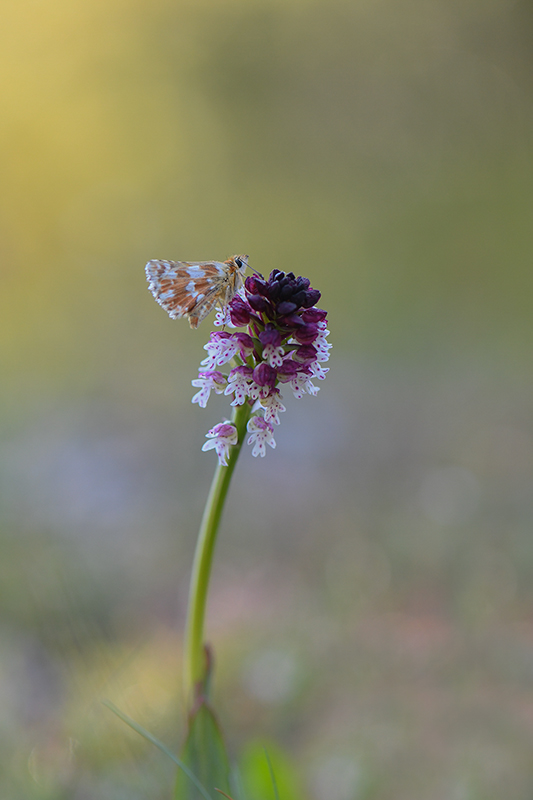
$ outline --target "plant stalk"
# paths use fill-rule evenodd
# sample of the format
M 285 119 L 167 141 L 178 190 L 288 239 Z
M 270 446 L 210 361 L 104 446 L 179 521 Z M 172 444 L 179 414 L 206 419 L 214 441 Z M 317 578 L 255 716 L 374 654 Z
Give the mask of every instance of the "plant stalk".
M 184 691 L 187 707 L 191 708 L 198 694 L 198 688 L 205 689 L 208 668 L 204 644 L 204 627 L 206 604 L 214 550 L 219 526 L 232 475 L 246 434 L 246 426 L 251 414 L 251 406 L 247 403 L 234 407 L 231 423 L 235 425 L 238 435 L 238 443 L 231 447 L 228 459 L 228 466 L 217 466 L 213 479 L 200 526 L 192 568 L 185 635 L 184 670 Z

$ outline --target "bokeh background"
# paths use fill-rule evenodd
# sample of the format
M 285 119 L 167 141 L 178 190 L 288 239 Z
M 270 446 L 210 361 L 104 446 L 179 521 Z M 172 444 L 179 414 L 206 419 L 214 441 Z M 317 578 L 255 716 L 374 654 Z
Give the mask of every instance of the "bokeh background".
M 213 0 L 21 0 L 2 5 L 0 28 L 1 484 L 0 796 L 13 800 L 155 800 L 169 797 L 173 766 L 100 704 L 107 697 L 175 749 L 185 726 L 180 696 L 181 639 L 192 551 L 216 457 L 200 452 L 206 430 L 228 413 L 225 397 L 214 397 L 205 411 L 191 405 L 192 386 L 211 323 L 195 331 L 168 318 L 147 292 L 143 268 L 149 258 L 202 260 L 249 252 L 252 266 L 266 275 L 273 267 L 309 276 L 330 313 L 331 369 L 318 397 L 288 402 L 274 450 L 262 461 L 242 452 L 216 553 L 207 629 L 216 654 L 215 699 L 231 752 L 250 759 L 250 742 L 265 742 L 282 766 L 283 800 L 530 800 L 533 792 L 533 422 L 532 337 L 533 153 L 533 10 L 528 0 Z M 248 800 L 271 797 L 255 788 Z

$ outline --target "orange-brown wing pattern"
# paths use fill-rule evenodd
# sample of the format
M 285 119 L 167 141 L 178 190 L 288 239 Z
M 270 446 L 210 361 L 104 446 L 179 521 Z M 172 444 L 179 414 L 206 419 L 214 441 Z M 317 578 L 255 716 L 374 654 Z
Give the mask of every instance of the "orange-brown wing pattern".
M 196 328 L 201 321 L 206 317 L 217 303 L 223 306 L 229 303 L 242 284 L 248 256 L 235 256 L 224 262 L 178 262 L 162 260 L 152 260 L 147 263 L 145 270 L 149 285 L 149 289 L 158 303 L 164 308 L 172 319 L 187 317 L 192 328 Z
M 179 262 L 160 260 L 152 260 L 147 263 L 145 272 L 149 283 L 149 289 L 158 303 L 164 308 L 172 319 L 181 318 L 195 312 L 196 325 L 191 324 L 193 328 L 206 316 L 216 303 L 226 278 L 227 266 L 220 262 Z

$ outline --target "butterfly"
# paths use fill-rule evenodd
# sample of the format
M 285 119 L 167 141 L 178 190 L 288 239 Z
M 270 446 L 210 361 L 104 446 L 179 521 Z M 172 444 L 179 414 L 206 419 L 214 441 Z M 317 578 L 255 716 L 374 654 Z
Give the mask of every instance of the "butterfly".
M 223 309 L 230 302 L 243 284 L 245 271 L 248 265 L 248 255 L 236 255 L 223 262 L 214 261 L 198 262 L 180 262 L 161 260 L 150 260 L 145 267 L 146 276 L 149 283 L 149 289 L 156 300 L 167 312 L 172 319 L 187 317 L 191 328 L 195 329 L 217 304 Z

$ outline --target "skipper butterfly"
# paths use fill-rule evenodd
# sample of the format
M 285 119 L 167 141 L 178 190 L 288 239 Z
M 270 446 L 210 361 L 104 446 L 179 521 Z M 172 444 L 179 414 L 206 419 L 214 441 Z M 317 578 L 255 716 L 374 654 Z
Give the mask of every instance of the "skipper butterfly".
M 236 255 L 223 262 L 214 261 L 200 262 L 180 262 L 161 260 L 150 260 L 146 265 L 145 270 L 150 290 L 156 300 L 167 312 L 172 319 L 186 317 L 189 321 L 190 327 L 195 329 L 217 304 L 223 309 L 230 302 L 243 284 L 245 271 L 248 265 L 248 255 Z

